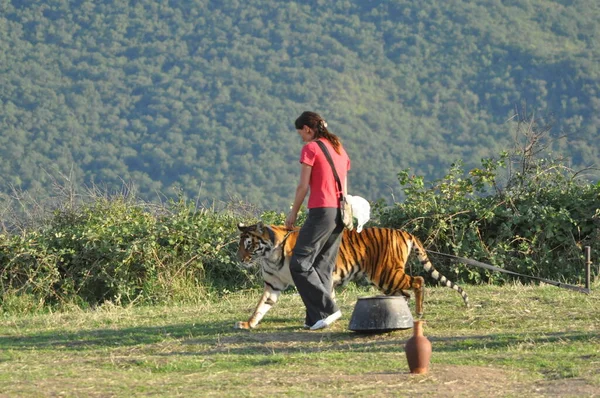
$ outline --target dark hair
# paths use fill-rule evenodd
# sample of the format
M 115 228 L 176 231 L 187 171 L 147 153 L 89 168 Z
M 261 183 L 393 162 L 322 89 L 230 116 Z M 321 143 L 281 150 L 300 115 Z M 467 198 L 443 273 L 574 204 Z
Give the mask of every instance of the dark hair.
M 315 130 L 315 139 L 320 138 L 324 138 L 328 140 L 332 145 L 335 151 L 339 154 L 341 154 L 340 150 L 341 142 L 339 138 L 334 134 L 328 131 L 326 121 L 318 114 L 314 112 L 304 111 L 295 121 L 295 128 L 298 130 L 302 129 L 305 125 Z

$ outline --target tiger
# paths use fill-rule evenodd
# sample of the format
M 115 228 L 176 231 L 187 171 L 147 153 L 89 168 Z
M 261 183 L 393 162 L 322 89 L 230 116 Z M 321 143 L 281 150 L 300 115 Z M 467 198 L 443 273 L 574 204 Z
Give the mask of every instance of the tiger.
M 334 288 L 365 277 L 385 295 L 410 297 L 409 289 L 414 292 L 416 313 L 420 318 L 423 314 L 424 278 L 420 276 L 411 276 L 405 273 L 405 266 L 410 253 L 413 248 L 420 262 L 429 275 L 442 284 L 457 291 L 461 295 L 465 305 L 469 308 L 469 297 L 463 289 L 439 273 L 432 265 L 420 240 L 415 236 L 403 230 L 374 227 L 365 228 L 359 233 L 355 230 L 344 230 L 333 274 L 333 282 Z M 289 266 L 293 248 L 298 237 L 299 229 L 289 230 L 283 226 L 269 225 L 259 222 L 248 227 L 242 223 L 238 224 L 240 235 L 237 255 L 243 267 L 250 268 L 258 264 L 264 281 L 264 291 L 253 313 L 247 321 L 239 321 L 235 323 L 235 329 L 254 329 L 277 301 L 284 290 L 294 284 Z

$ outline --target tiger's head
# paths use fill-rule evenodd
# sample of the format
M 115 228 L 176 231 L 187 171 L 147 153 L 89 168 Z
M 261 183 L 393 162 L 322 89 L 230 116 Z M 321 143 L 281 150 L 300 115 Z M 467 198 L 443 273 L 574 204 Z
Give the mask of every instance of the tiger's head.
M 238 228 L 241 233 L 237 255 L 239 260 L 243 266 L 248 268 L 253 266 L 253 261 L 260 257 L 265 257 L 273 249 L 275 237 L 272 230 L 261 222 L 250 226 L 243 225 L 242 223 L 238 224 Z
M 262 221 L 256 224 L 247 226 L 242 223 L 238 224 L 238 228 L 241 233 L 239 243 L 237 256 L 242 265 L 247 268 L 253 267 L 258 260 L 262 260 L 273 263 L 281 261 L 283 256 L 283 258 L 291 256 L 291 252 L 297 238 L 298 227 L 291 231 L 286 229 L 284 226 L 264 225 Z

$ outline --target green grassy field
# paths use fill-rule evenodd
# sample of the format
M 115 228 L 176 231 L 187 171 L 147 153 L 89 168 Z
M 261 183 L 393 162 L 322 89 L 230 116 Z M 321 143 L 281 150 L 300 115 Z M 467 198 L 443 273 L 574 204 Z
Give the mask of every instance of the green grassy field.
M 402 330 L 381 334 L 358 334 L 347 329 L 357 297 L 376 295 L 375 291 L 353 287 L 339 291 L 337 299 L 344 316 L 326 331 L 307 331 L 302 329 L 304 310 L 299 296 L 292 291 L 285 293 L 257 329 L 250 331 L 233 330 L 234 322 L 248 318 L 259 298 L 260 291 L 238 292 L 197 304 L 126 308 L 105 305 L 93 311 L 71 310 L 54 314 L 18 315 L 3 314 L 0 323 L 0 397 L 36 396 L 97 397 L 165 396 L 383 396 L 528 396 L 600 396 L 600 289 L 586 295 L 550 286 L 466 286 L 473 308 L 465 309 L 458 293 L 446 288 L 428 288 L 425 303 L 425 333 L 432 342 L 433 351 L 429 374 L 410 375 L 403 347 L 413 330 Z

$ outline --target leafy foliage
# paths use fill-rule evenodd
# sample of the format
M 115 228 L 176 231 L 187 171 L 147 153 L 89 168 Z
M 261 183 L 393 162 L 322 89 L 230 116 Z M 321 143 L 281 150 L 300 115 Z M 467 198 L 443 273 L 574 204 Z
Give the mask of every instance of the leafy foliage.
M 474 168 L 465 174 L 462 163 L 455 163 L 444 177 L 428 185 L 422 176 L 411 175 L 407 169 L 399 173 L 399 181 L 405 188 L 406 200 L 390 208 L 376 207 L 377 216 L 382 225 L 408 229 L 421 237 L 432 250 L 487 262 L 514 272 L 551 279 L 580 282 L 584 274 L 583 247 L 590 246 L 594 252 L 599 252 L 600 221 L 598 205 L 600 197 L 600 184 L 589 184 L 564 165 L 564 160 L 542 157 L 543 151 L 547 146 L 548 130 L 535 119 L 525 119 L 517 126 L 517 136 L 521 137 L 524 145 L 495 159 L 484 159 L 480 168 Z M 477 282 L 493 282 L 506 279 L 503 275 L 482 271 L 439 259 L 439 263 L 461 278 Z
M 597 0 L 564 1 L 434 0 L 417 4 L 411 0 L 389 2 L 348 0 L 295 2 L 275 0 L 169 2 L 149 0 L 131 2 L 42 0 L 22 2 L 4 0 L 0 2 L 0 164 L 0 205 L 14 186 L 41 198 L 51 190 L 54 178 L 71 170 L 77 186 L 102 185 L 114 191 L 125 181 L 138 187 L 140 199 L 154 201 L 157 192 L 175 199 L 180 190 L 207 203 L 237 199 L 277 212 L 288 207 L 297 178 L 300 143 L 291 124 L 301 111 L 312 109 L 325 115 L 333 132 L 340 135 L 352 159 L 351 190 L 372 200 L 398 195 L 397 170 L 410 168 L 430 181 L 441 177 L 451 164 L 462 158 L 468 170 L 477 167 L 479 159 L 495 156 L 510 140 L 506 120 L 512 116 L 514 105 L 526 104 L 538 114 L 554 114 L 556 131 L 571 133 L 570 146 L 556 142 L 576 167 L 597 163 L 600 96 L 600 48 Z
M 236 265 L 237 237 L 236 223 L 240 217 L 230 212 L 196 208 L 194 203 L 181 199 L 157 210 L 126 197 L 117 197 L 109 199 L 99 199 L 76 208 L 54 212 L 53 216 L 37 228 L 19 235 L 0 235 L 0 279 L 3 300 L 17 295 L 34 297 L 43 305 L 74 303 L 81 305 L 93 305 L 107 301 L 122 303 L 200 299 L 216 289 L 239 287 L 252 283 L 253 275 L 246 273 Z

